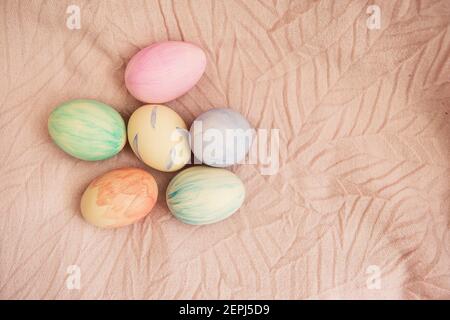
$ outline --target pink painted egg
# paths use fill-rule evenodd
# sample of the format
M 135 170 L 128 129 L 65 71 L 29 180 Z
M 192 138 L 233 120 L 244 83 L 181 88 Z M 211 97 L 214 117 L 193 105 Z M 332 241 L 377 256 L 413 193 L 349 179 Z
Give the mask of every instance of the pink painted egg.
M 202 49 L 191 43 L 179 41 L 166 41 L 153 44 L 141 50 L 130 59 L 125 72 L 125 83 L 128 90 L 135 98 L 141 101 L 149 103 L 162 103 L 173 100 L 184 94 L 196 85 L 204 72 L 206 67 L 206 56 Z

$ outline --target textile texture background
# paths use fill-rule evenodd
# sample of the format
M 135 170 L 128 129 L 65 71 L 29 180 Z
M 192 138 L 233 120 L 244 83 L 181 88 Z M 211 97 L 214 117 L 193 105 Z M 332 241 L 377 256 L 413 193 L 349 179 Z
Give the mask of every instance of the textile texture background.
M 1 0 L 0 11 L 0 299 L 324 299 L 335 298 L 450 299 L 450 4 L 449 0 L 395 1 L 334 0 L 304 1 L 266 0 L 83 1 Z M 133 98 L 124 87 L 124 70 L 132 54 L 154 42 L 167 39 L 189 41 L 203 48 L 207 56 L 207 71 L 194 89 L 169 104 L 189 125 L 202 111 L 225 106 L 240 111 L 255 128 L 280 129 L 279 171 L 272 175 L 262 175 L 258 165 L 241 165 L 230 168 L 244 181 L 248 195 L 243 206 L 232 218 L 209 226 L 190 226 L 177 221 L 169 212 L 164 200 L 165 188 L 174 175 L 155 171 L 141 163 L 128 147 L 110 160 L 86 163 L 66 155 L 48 138 L 47 118 L 55 106 L 73 98 L 92 98 L 114 106 L 126 120 L 141 103 Z M 127 166 L 145 168 L 155 176 L 161 193 L 155 208 L 145 219 L 129 227 L 113 230 L 101 230 L 86 224 L 80 216 L 79 203 L 82 192 L 93 178 L 112 169 Z M 68 5 L 80 6 L 81 28 L 72 30 L 66 26 Z M 380 29 L 367 28 L 369 5 L 380 6 Z M 80 290 L 70 290 L 66 283 L 72 266 L 80 267 Z

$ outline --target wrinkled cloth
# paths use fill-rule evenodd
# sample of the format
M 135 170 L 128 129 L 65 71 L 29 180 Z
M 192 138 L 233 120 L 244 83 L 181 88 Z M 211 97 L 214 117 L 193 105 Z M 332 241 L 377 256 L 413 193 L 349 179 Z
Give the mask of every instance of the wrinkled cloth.
M 166 1 L 28 1 L 6 0 L 0 2 L 0 299 L 404 299 L 450 299 L 450 3 L 446 1 L 371 1 L 357 0 L 283 1 L 264 0 Z M 228 220 L 207 226 L 190 226 L 177 221 L 169 212 L 165 202 L 165 188 L 175 173 L 157 172 L 139 161 L 128 146 L 118 155 L 106 161 L 84 162 L 63 153 L 51 140 L 47 131 L 47 119 L 54 106 L 74 98 L 94 98 L 115 107 L 126 120 L 141 103 L 133 98 L 124 87 L 124 71 L 130 56 L 151 43 L 168 39 L 190 41 L 204 49 L 208 59 L 206 72 L 195 88 L 179 99 L 166 103 L 180 114 L 189 126 L 200 113 L 215 107 L 230 107 L 242 113 L 255 128 L 279 129 L 279 169 L 274 175 L 262 175 L 260 164 L 230 167 L 245 183 L 247 194 L 243 207 Z M 143 220 L 131 226 L 113 230 L 100 230 L 83 221 L 79 208 L 81 194 L 92 179 L 112 169 L 129 166 L 144 168 L 153 174 L 159 186 L 159 199 L 153 211 Z M 67 28 L 71 3 L 80 5 L 80 29 Z M 374 4 L 380 6 L 380 29 L 367 27 L 375 12 L 367 7 Z

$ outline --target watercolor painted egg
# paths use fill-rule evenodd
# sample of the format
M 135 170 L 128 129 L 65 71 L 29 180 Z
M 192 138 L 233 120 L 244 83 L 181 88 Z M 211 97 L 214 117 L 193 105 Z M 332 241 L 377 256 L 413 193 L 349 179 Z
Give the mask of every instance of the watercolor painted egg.
M 202 166 L 196 166 L 184 170 L 175 176 L 168 185 L 166 193 L 166 201 L 169 209 L 176 218 L 187 224 L 199 225 L 208 224 L 220 221 L 230 216 L 238 210 L 243 203 L 245 196 L 245 187 L 241 180 L 233 173 L 225 169 Z
M 146 105 L 137 109 L 131 116 L 128 123 L 128 140 L 134 153 L 139 159 L 152 168 L 162 171 L 169 172 L 181 169 L 186 163 L 190 161 L 191 155 L 188 138 L 189 135 L 184 122 L 180 116 L 172 109 L 163 105 Z
M 109 158 L 115 155 L 122 150 L 126 142 L 126 129 L 124 121 L 119 113 L 113 108 L 103 103 L 94 100 L 84 99 L 77 99 L 65 103 L 57 107 L 50 115 L 48 121 L 48 130 L 51 137 L 56 144 L 65 152 L 79 159 L 90 161 L 101 160 Z
M 153 208 L 157 200 L 158 192 L 158 188 L 155 180 L 151 174 L 141 169 L 135 168 L 122 168 L 107 172 L 107 173 L 93 180 L 82 195 L 80 208 L 83 218 L 89 223 L 95 226 L 103 228 L 114 228 L 129 225 L 146 216 Z
M 216 108 L 205 112 L 195 119 L 190 129 L 190 145 L 196 159 L 195 161 L 201 163 L 216 167 L 226 167 L 242 162 L 249 151 L 254 137 L 254 132 L 246 118 L 238 112 L 228 108 Z
M 138 100 L 149 103 L 163 103 L 175 99 L 189 91 L 199 80 L 205 71 L 206 65 L 206 56 L 202 49 L 191 43 L 179 41 L 165 41 L 156 43 L 141 50 L 133 56 L 126 67 L 125 76 L 125 84 L 129 92 Z

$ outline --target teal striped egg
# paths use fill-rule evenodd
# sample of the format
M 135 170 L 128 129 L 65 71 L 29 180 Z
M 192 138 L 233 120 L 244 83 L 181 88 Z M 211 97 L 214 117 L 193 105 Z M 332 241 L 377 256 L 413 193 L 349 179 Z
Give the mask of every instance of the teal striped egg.
M 50 115 L 48 122 L 48 130 L 51 137 L 56 144 L 65 152 L 79 159 L 90 161 L 103 160 L 111 157 L 121 151 L 126 142 L 126 129 L 124 121 L 119 113 L 113 108 L 103 103 L 94 100 L 84 99 L 77 99 L 65 103 L 57 107 Z
M 188 224 L 199 225 L 208 224 L 220 221 L 230 216 L 238 210 L 243 203 L 245 196 L 245 187 L 241 180 L 234 174 L 226 169 L 201 166 L 196 166 L 184 170 L 175 176 L 170 182 L 166 192 L 166 199 L 168 207 L 174 216 L 183 222 Z

